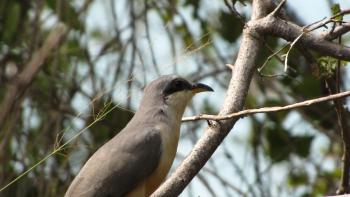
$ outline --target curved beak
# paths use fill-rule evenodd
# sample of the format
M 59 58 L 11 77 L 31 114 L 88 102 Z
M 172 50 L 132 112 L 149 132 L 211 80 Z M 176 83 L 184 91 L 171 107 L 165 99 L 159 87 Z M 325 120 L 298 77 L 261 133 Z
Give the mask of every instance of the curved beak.
M 206 91 L 214 91 L 210 86 L 200 83 L 196 83 L 192 84 L 191 90 L 194 94 Z

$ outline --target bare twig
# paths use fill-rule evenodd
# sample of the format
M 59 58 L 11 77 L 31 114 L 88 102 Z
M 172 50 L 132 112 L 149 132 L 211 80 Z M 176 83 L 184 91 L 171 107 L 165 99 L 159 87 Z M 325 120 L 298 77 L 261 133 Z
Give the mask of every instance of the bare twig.
M 225 4 L 229 9 L 234 16 L 240 20 L 241 24 L 243 24 L 244 26 L 245 22 L 245 21 L 241 14 L 236 10 L 234 6 L 234 2 L 232 0 L 232 5 L 227 1 L 229 0 L 224 0 Z
M 241 196 L 246 196 L 248 195 L 243 192 L 243 190 L 242 192 L 240 188 L 235 186 L 229 181 L 228 181 L 221 176 L 219 175 L 214 171 L 208 168 L 203 168 L 203 172 L 204 171 L 210 174 L 216 178 L 221 182 L 222 182 L 223 185 L 228 187 L 232 190 L 234 191 Z
M 199 120 L 217 120 L 215 121 L 231 119 L 244 116 L 259 113 L 266 113 L 282 111 L 298 108 L 307 106 L 331 100 L 333 100 L 345 97 L 350 96 L 350 91 L 346 91 L 344 92 L 314 99 L 307 100 L 302 102 L 295 103 L 293 104 L 280 107 L 280 106 L 269 107 L 265 107 L 257 109 L 252 109 L 244 110 L 226 115 L 211 115 L 203 114 L 195 116 L 190 117 L 186 117 L 181 120 L 184 122 Z
M 160 75 L 160 71 L 158 67 L 158 64 L 156 60 L 154 48 L 151 38 L 150 30 L 149 25 L 148 13 L 149 7 L 147 0 L 144 1 L 145 6 L 144 19 L 146 33 L 146 37 L 148 44 L 151 56 L 152 63 L 156 73 L 157 73 L 158 77 Z
M 287 52 L 285 57 L 284 66 L 284 72 L 287 72 L 288 66 L 288 60 L 289 54 L 292 49 L 294 46 L 298 41 L 304 34 L 304 32 L 303 32 L 291 43 L 290 47 Z
M 279 53 L 283 50 L 289 45 L 287 43 L 286 45 L 282 47 L 278 50 L 272 54 L 267 58 L 266 59 L 263 65 L 257 69 L 259 73 L 262 72 L 262 71 L 270 60 L 275 56 L 279 55 L 277 54 Z
M 348 14 L 350 14 L 350 9 L 345 9 L 347 10 L 344 10 L 328 18 L 324 19 L 317 23 L 313 24 L 307 26 L 307 30 L 309 31 L 313 31 L 321 27 L 325 27 L 325 25 L 332 22 L 336 22 L 337 21 L 333 20 L 339 16 L 342 16 Z M 314 26 L 315 25 L 317 26 Z M 315 27 L 312 27 L 313 26 Z
M 283 6 L 286 2 L 286 0 L 282 0 L 279 4 L 274 10 L 274 11 L 269 14 L 270 15 L 276 17 L 279 13 Z
M 225 67 L 223 68 L 221 68 L 210 71 L 194 77 L 193 76 L 192 81 L 199 81 L 204 79 L 208 77 L 214 77 L 223 73 L 227 73 L 231 70 Z
M 199 180 L 205 187 L 211 195 L 211 196 L 215 196 L 215 193 L 212 187 L 206 179 L 205 176 L 201 175 L 202 174 L 197 174 L 197 177 Z

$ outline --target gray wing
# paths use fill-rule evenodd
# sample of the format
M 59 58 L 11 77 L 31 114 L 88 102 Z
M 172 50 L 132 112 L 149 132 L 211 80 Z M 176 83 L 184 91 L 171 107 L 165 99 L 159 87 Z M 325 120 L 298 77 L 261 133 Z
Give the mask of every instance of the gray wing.
M 66 194 L 66 196 L 82 196 L 87 197 L 94 196 L 123 196 L 129 192 L 154 171 L 158 165 L 161 154 L 161 137 L 159 132 L 145 128 L 141 131 L 137 129 L 126 128 L 99 149 L 86 163 L 75 179 L 73 181 Z

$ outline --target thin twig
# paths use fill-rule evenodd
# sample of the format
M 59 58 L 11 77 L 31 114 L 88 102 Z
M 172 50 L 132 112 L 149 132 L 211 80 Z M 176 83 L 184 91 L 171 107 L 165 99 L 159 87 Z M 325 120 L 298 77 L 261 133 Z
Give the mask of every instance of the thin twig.
M 323 37 L 325 40 L 332 40 L 339 37 L 344 34 L 350 31 L 350 24 L 348 21 L 347 23 L 343 23 L 339 26 L 334 29 L 327 32 Z
M 244 26 L 245 22 L 244 17 L 235 9 L 234 4 L 232 1 L 232 5 L 227 1 L 229 0 L 224 0 L 225 4 L 229 9 L 234 16 L 238 18 L 242 25 L 243 24 Z
M 288 60 L 289 54 L 292 49 L 299 39 L 304 35 L 304 30 L 292 43 L 290 46 L 289 50 L 287 52 L 285 57 L 284 68 L 284 72 L 287 72 L 288 66 Z
M 344 92 L 314 99 L 312 99 L 292 104 L 284 106 L 265 107 L 256 109 L 250 109 L 244 110 L 226 115 L 213 115 L 201 114 L 196 116 L 186 117 L 185 117 L 181 120 L 184 122 L 199 120 L 217 120 L 215 121 L 231 119 L 236 117 L 240 117 L 253 114 L 260 113 L 265 113 L 283 111 L 298 108 L 307 106 L 327 101 L 332 100 L 333 100 L 345 97 L 350 96 L 350 91 L 346 91 Z
M 146 37 L 148 44 L 149 49 L 150 51 L 152 63 L 156 73 L 159 77 L 161 75 L 156 58 L 154 47 L 154 44 L 152 42 L 151 36 L 149 23 L 148 14 L 149 7 L 148 2 L 147 0 L 144 0 L 145 7 L 144 18 L 145 29 L 146 33 Z
M 278 50 L 272 54 L 267 58 L 262 66 L 257 69 L 260 74 L 264 68 L 267 64 L 273 57 L 278 55 L 278 53 L 279 53 L 283 50 L 289 45 L 287 43 L 286 45 L 282 47 Z
M 283 6 L 286 2 L 286 0 L 282 0 L 279 4 L 274 10 L 274 11 L 269 14 L 270 15 L 276 17 L 277 13 L 278 15 Z
M 339 16 L 344 16 L 342 15 L 350 14 L 350 9 L 345 9 L 347 10 L 344 10 L 326 19 L 322 19 L 322 20 L 316 23 L 313 23 L 307 26 L 306 27 L 308 32 L 313 31 L 321 27 L 325 27 L 325 25 L 331 22 L 337 22 L 334 19 Z M 310 27 L 314 26 L 312 25 L 316 25 L 315 27 L 311 28 Z M 317 24 L 318 23 L 320 24 Z

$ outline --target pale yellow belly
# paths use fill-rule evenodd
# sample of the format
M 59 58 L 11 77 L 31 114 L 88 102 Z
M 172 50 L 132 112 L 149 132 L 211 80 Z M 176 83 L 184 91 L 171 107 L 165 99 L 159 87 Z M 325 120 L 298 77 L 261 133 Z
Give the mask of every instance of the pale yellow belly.
M 152 194 L 159 186 L 164 180 L 166 177 L 171 167 L 175 157 L 179 138 L 179 131 L 173 131 L 169 133 L 164 132 L 162 138 L 162 153 L 159 164 L 155 171 L 147 179 L 145 182 L 145 186 L 146 196 L 148 196 Z

